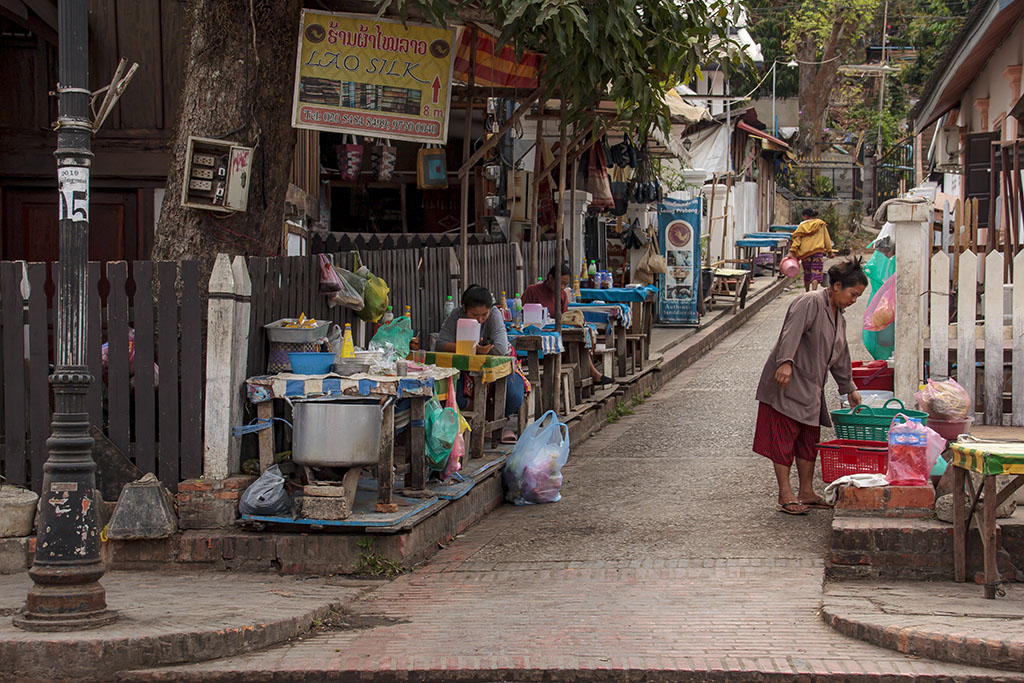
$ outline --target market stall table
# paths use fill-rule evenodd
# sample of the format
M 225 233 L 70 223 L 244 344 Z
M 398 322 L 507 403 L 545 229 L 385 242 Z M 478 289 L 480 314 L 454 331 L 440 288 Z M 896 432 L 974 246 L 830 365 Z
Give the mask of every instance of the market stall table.
M 583 311 L 585 323 L 594 325 L 605 334 L 606 340 L 613 341 L 616 354 L 618 376 L 624 379 L 627 375 L 627 362 L 628 358 L 627 343 L 627 330 L 632 322 L 632 313 L 629 305 L 622 303 L 591 304 L 581 303 L 570 303 L 570 309 L 577 309 Z
M 637 336 L 641 344 L 641 369 L 650 355 L 650 349 L 651 329 L 653 324 L 655 304 L 657 300 L 658 288 L 652 285 L 643 286 L 600 289 L 586 288 L 580 290 L 580 300 L 586 302 L 605 301 L 615 303 L 625 303 L 629 305 L 631 310 L 631 321 L 627 328 L 627 335 Z
M 336 374 L 316 375 L 301 375 L 290 373 L 252 377 L 246 380 L 247 397 L 256 406 L 258 419 L 263 422 L 273 421 L 272 399 L 293 400 L 334 396 L 375 397 L 384 402 L 388 399 L 411 399 L 410 433 L 408 453 L 410 467 L 409 488 L 423 490 L 425 482 L 425 458 L 424 408 L 426 400 L 437 394 L 446 395 L 448 379 L 458 374 L 453 368 L 425 367 L 420 370 L 412 370 L 407 377 L 361 374 L 345 377 Z M 378 505 L 385 509 L 392 507 L 394 456 L 394 401 L 389 401 L 384 411 L 378 465 Z M 259 431 L 259 460 L 261 473 L 273 462 L 274 453 L 272 428 Z
M 474 393 L 466 412 L 471 412 L 470 426 L 471 430 L 464 466 L 472 459 L 483 457 L 484 444 L 486 436 L 497 430 L 504 429 L 509 420 L 504 416 L 507 381 L 513 370 L 513 358 L 504 356 L 447 353 L 447 352 L 413 351 L 408 358 L 418 363 L 466 372 L 481 385 L 493 385 L 493 420 L 487 420 L 486 415 L 487 402 L 486 391 L 477 391 L 482 387 L 475 387 Z
M 547 410 L 552 409 L 557 396 L 558 358 L 565 350 L 562 334 L 551 329 L 547 330 L 531 325 L 520 331 L 507 324 L 509 338 L 517 353 L 525 355 L 528 377 L 533 390 L 533 416 L 538 416 Z M 542 363 L 544 371 L 543 376 L 541 372 Z
M 972 431 L 979 436 L 964 437 L 950 445 L 954 493 L 966 490 L 970 496 L 970 511 L 966 506 L 963 496 L 953 495 L 954 527 L 954 577 L 957 582 L 966 582 L 966 539 L 972 518 L 976 513 L 983 547 L 984 569 L 984 594 L 986 599 L 995 599 L 1000 581 L 997 560 L 997 536 L 996 509 L 1024 484 L 1024 429 L 993 428 L 992 432 L 1011 435 L 1013 439 L 987 440 L 980 436 L 985 428 L 977 427 Z M 1013 475 L 1013 479 L 997 493 L 997 475 Z M 983 479 L 976 491 L 970 473 L 979 473 Z M 979 509 L 978 503 L 984 493 L 984 498 Z
M 777 272 L 777 267 L 782 255 L 781 250 L 789 240 L 788 236 L 781 233 L 776 235 L 753 237 L 746 237 L 736 240 L 735 244 L 738 254 L 738 260 L 749 265 L 752 275 L 757 264 L 766 267 L 773 272 Z M 771 251 L 763 256 L 769 256 L 770 260 L 757 261 L 762 255 L 757 253 L 762 249 L 767 249 Z

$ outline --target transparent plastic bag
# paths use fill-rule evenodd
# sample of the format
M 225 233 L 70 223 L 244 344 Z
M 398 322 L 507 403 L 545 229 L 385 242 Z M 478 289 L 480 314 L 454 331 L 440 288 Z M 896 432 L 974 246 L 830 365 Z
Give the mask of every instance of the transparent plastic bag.
M 341 291 L 342 284 L 338 275 L 334 268 L 329 255 L 325 254 L 319 254 L 320 270 L 320 289 L 321 293 L 329 293 Z
M 370 351 L 380 351 L 392 361 L 405 359 L 409 355 L 410 345 L 413 335 L 411 323 L 408 317 L 401 316 L 380 327 L 371 340 L 368 347 Z
M 342 306 L 359 312 L 364 306 L 363 290 L 365 289 L 365 280 L 344 269 L 333 265 L 333 269 L 337 275 L 340 286 L 339 290 L 328 294 L 328 306 Z
M 954 421 L 965 420 L 969 417 L 971 409 L 971 402 L 970 397 L 966 390 L 953 379 L 942 380 L 938 381 L 929 379 L 925 388 L 915 394 L 919 407 L 934 418 L 945 421 Z
M 894 416 L 888 435 L 888 460 L 886 478 L 892 486 L 923 486 L 929 484 L 929 476 L 942 449 L 934 437 L 940 438 L 937 433 L 923 425 L 920 421 L 907 417 L 901 413 Z
M 239 512 L 243 514 L 271 516 L 279 516 L 290 512 L 292 501 L 290 496 L 285 490 L 285 480 L 278 465 L 271 465 L 242 493 L 238 503 Z
M 568 458 L 570 448 L 568 426 L 558 422 L 557 415 L 552 411 L 548 411 L 524 430 L 506 463 L 503 478 L 507 488 L 506 499 L 516 505 L 556 502 L 561 499 L 560 488 L 562 481 L 561 470 Z
M 446 407 L 455 411 L 458 415 L 458 433 L 453 444 L 443 476 L 446 480 L 461 469 L 461 460 L 465 454 L 465 440 L 463 434 L 468 428 L 468 424 L 459 411 L 457 400 L 455 394 L 455 388 L 453 379 L 449 376 L 448 385 L 448 394 L 446 403 Z
M 895 296 L 895 275 L 891 275 L 873 296 L 864 314 L 863 325 L 864 330 L 879 332 L 894 323 L 896 315 Z

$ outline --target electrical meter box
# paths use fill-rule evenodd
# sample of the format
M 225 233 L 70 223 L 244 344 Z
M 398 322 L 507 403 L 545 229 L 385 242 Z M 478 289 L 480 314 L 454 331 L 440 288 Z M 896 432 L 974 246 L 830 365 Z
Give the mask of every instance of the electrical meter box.
M 197 137 L 190 137 L 188 143 L 182 192 L 182 206 L 224 212 L 246 211 L 251 177 L 252 149 L 229 141 Z

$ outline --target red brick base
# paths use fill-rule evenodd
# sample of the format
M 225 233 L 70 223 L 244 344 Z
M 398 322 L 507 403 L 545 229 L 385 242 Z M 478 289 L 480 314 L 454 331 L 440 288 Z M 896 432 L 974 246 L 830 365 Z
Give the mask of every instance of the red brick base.
M 245 475 L 238 475 L 222 480 L 193 479 L 181 482 L 178 487 L 177 502 L 179 525 L 180 529 L 215 529 L 232 527 L 237 517 L 237 502 L 242 492 L 254 481 L 256 477 Z
M 893 486 L 860 488 L 847 486 L 839 488 L 839 498 L 835 506 L 835 515 L 840 516 L 870 516 L 916 518 L 930 518 L 934 515 L 935 490 L 930 484 L 926 486 Z

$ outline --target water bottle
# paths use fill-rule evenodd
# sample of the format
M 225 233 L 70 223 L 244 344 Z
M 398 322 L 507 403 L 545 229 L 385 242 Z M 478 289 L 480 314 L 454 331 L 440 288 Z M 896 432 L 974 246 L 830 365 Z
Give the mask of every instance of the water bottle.
M 513 302 L 513 321 L 517 324 L 521 323 L 522 319 L 522 306 L 523 306 L 520 293 L 516 293 Z
M 389 305 L 380 322 L 381 326 L 388 324 L 394 320 L 393 306 Z
M 445 319 L 451 315 L 455 309 L 455 306 L 452 295 L 448 295 L 446 300 L 444 304 L 444 315 Z

